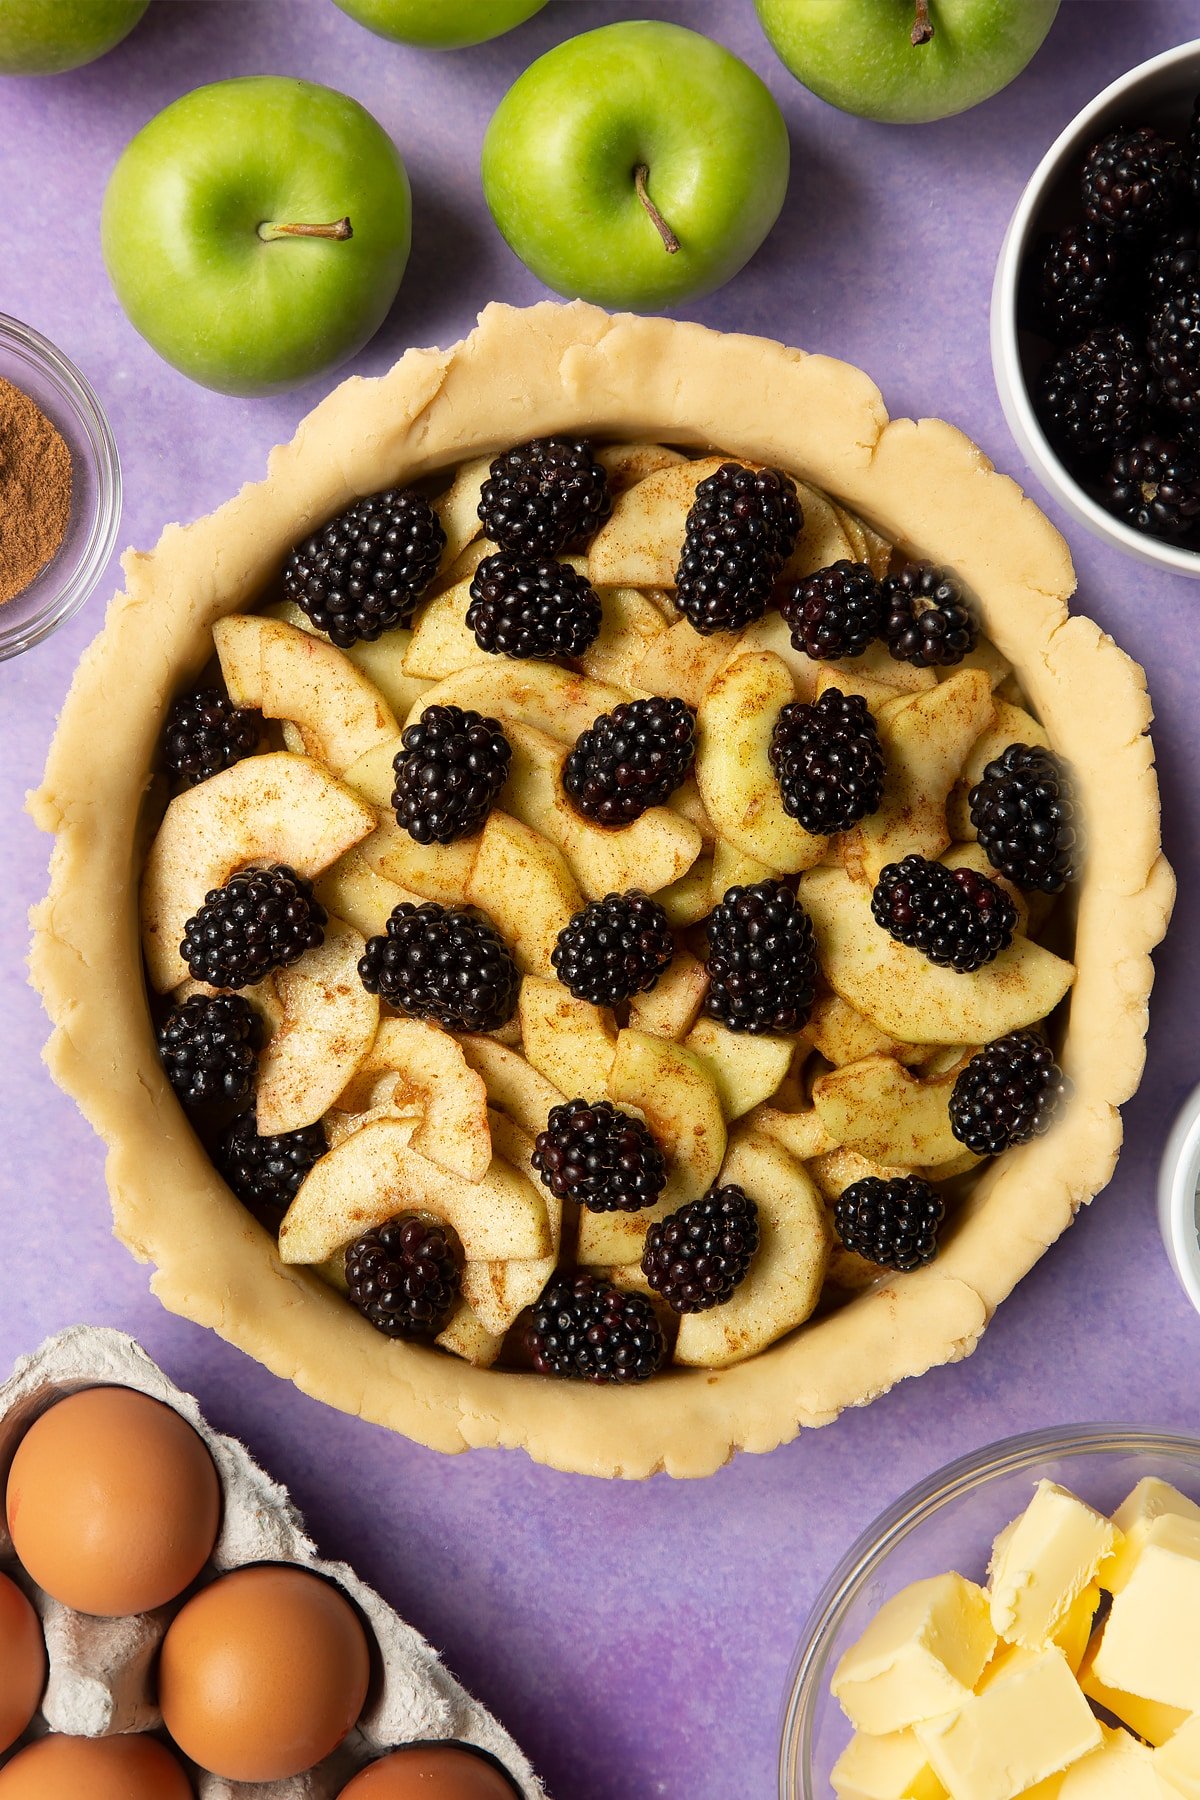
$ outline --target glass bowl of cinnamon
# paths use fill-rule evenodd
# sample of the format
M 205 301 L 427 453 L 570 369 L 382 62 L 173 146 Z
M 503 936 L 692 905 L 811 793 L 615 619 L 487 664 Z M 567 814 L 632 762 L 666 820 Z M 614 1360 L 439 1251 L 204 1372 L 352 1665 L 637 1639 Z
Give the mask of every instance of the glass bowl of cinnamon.
M 80 609 L 96 588 L 115 547 L 121 508 L 121 473 L 114 437 L 95 393 L 75 365 L 38 331 L 0 312 L 0 660 L 12 657 L 40 642 Z

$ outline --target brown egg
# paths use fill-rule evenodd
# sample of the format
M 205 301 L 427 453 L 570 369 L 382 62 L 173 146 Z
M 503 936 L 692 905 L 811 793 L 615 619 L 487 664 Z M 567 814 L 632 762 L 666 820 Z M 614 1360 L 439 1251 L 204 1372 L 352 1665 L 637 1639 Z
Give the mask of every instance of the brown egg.
M 30 1744 L 0 1770 L 0 1800 L 194 1800 L 192 1784 L 177 1759 L 157 1740 L 143 1736 L 90 1738 L 50 1735 Z
M 26 1728 L 38 1707 L 45 1685 L 47 1669 L 42 1629 L 35 1610 L 23 1592 L 6 1576 L 0 1574 L 0 1754 L 9 1749 Z
M 262 1565 L 244 1568 L 216 1580 L 187 1603 L 169 1627 L 162 1646 L 159 1673 L 159 1701 L 168 1732 L 191 1759 L 216 1774 L 235 1781 L 268 1781 L 302 1774 L 330 1753 L 356 1722 L 364 1704 L 369 1678 L 369 1652 L 365 1632 L 350 1604 L 338 1590 L 309 1571 L 293 1567 Z
M 516 1790 L 505 1776 L 482 1757 L 454 1744 L 410 1746 L 393 1752 L 366 1767 L 341 1790 L 340 1800 L 516 1800 Z
M 117 1616 L 149 1611 L 175 1598 L 193 1581 L 212 1552 L 220 1517 L 220 1486 L 215 1466 L 201 1438 L 173 1409 L 131 1389 L 98 1386 L 61 1400 L 35 1421 L 19 1443 L 8 1478 L 6 1503 L 9 1528 L 17 1556 L 34 1581 L 62 1604 L 86 1614 Z

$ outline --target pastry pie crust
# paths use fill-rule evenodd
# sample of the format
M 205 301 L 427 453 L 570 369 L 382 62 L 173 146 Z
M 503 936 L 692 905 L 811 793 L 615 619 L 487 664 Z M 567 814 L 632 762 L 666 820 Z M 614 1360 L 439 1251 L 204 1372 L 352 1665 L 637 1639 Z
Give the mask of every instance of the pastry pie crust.
M 449 350 L 412 350 L 383 378 L 345 380 L 270 457 L 267 476 L 194 525 L 167 527 L 155 551 L 125 555 L 126 587 L 78 668 L 31 812 L 55 840 L 48 897 L 35 908 L 31 972 L 54 1025 L 45 1060 L 105 1141 L 116 1236 L 155 1269 L 151 1288 L 168 1308 L 215 1330 L 309 1394 L 444 1451 L 510 1445 L 559 1468 L 607 1476 L 708 1475 L 739 1449 L 763 1452 L 931 1367 L 970 1355 L 998 1304 L 1111 1177 L 1122 1136 L 1118 1108 L 1135 1090 L 1143 1068 L 1151 956 L 1170 915 L 1175 883 L 1163 855 L 1144 672 L 1092 621 L 1067 613 L 1075 578 L 1066 544 L 1036 506 L 961 433 L 941 420 L 889 420 L 877 387 L 853 366 L 767 341 L 661 319 L 612 316 L 586 305 L 545 303 L 523 310 L 491 305 L 469 338 Z M 1076 977 L 1060 1056 L 1075 1096 L 1052 1132 L 988 1166 L 955 1216 L 935 1264 L 872 1289 L 744 1363 L 719 1371 L 672 1368 L 644 1386 L 597 1388 L 469 1365 L 449 1355 L 383 1337 L 314 1274 L 282 1264 L 273 1241 L 226 1189 L 175 1099 L 156 1057 L 136 921 L 139 871 L 157 815 L 151 774 L 169 701 L 211 658 L 213 622 L 257 603 L 293 543 L 363 494 L 412 481 L 531 437 L 562 432 L 618 440 L 653 439 L 778 464 L 835 496 L 904 550 L 952 568 L 976 597 L 985 632 L 1014 666 L 1030 702 L 1073 771 L 1088 833 L 1086 866 L 1077 890 Z

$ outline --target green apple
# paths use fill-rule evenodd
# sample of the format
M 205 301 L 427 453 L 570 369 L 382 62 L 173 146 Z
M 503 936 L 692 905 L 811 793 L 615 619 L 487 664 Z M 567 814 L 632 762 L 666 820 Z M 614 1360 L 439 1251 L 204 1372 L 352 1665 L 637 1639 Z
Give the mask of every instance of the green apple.
M 789 178 L 789 141 L 779 108 L 758 76 L 730 52 L 696 32 L 666 22 L 638 21 L 607 25 L 564 42 L 538 59 L 505 94 L 486 131 L 482 157 L 484 195 L 499 229 L 521 260 L 557 293 L 615 307 L 654 311 L 716 288 L 733 276 L 757 250 L 779 214 Z
M 755 0 L 758 16 L 772 46 L 790 71 L 817 95 L 846 112 L 895 124 L 927 122 L 965 111 L 1001 90 L 1022 71 L 1045 39 L 1061 0 Z
M 529 19 L 546 5 L 548 0 L 334 0 L 337 5 L 353 19 L 379 35 L 400 42 L 432 49 L 452 49 L 481 44 L 505 33 Z
M 4 0 L 0 7 L 0 75 L 49 75 L 80 68 L 102 56 L 132 31 L 146 10 L 150 0 Z
M 203 385 L 241 396 L 283 391 L 345 361 L 375 333 L 393 301 L 406 265 L 411 235 L 411 197 L 405 168 L 391 139 L 357 101 L 323 86 L 283 77 L 245 77 L 208 85 L 182 97 L 152 119 L 124 150 L 108 183 L 101 219 L 103 257 L 118 298 L 134 326 L 166 360 Z

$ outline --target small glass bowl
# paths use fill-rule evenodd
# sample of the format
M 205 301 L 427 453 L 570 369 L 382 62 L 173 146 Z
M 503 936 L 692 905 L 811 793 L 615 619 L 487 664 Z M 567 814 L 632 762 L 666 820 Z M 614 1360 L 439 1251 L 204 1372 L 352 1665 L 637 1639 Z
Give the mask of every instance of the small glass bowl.
M 94 591 L 116 545 L 121 508 L 121 474 L 115 439 L 96 395 L 77 367 L 41 334 L 7 315 L 0 314 L 0 376 L 28 394 L 63 435 L 72 457 L 72 501 L 67 531 L 61 548 L 25 591 L 0 606 L 0 661 L 16 655 L 46 638 L 56 627 L 77 613 Z
M 795 1657 L 783 1713 L 779 1773 L 779 1800 L 832 1800 L 831 1770 L 852 1732 L 828 1686 L 837 1663 L 886 1600 L 913 1581 L 951 1570 L 982 1581 L 995 1535 L 1026 1507 L 1038 1479 L 1056 1480 L 1102 1511 L 1113 1511 L 1143 1476 L 1159 1476 L 1200 1502 L 1200 1439 L 1137 1427 L 1103 1424 L 1055 1429 L 1009 1438 L 950 1464 L 908 1492 L 864 1533 L 840 1564 L 815 1604 Z

